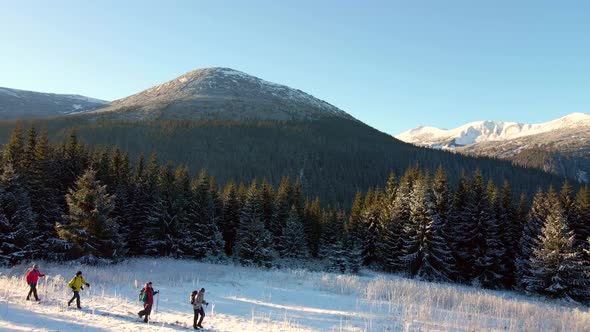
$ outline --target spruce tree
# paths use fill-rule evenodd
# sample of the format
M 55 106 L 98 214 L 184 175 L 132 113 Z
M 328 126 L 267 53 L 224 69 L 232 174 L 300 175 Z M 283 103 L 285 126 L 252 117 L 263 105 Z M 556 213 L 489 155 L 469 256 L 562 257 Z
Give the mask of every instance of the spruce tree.
M 9 233 L 8 238 L 11 250 L 6 252 L 9 256 L 10 263 L 15 264 L 25 259 L 40 258 L 38 253 L 37 246 L 41 238 L 39 231 L 36 224 L 36 215 L 32 209 L 29 194 L 22 179 L 18 173 L 16 173 L 10 162 L 4 165 L 4 170 L 0 180 L 3 190 L 1 196 L 0 207 L 8 221 L 9 229 Z
M 282 232 L 288 218 L 291 205 L 292 195 L 292 189 L 289 178 L 284 177 L 279 186 L 275 199 L 273 210 L 273 216 L 269 230 L 270 230 L 272 238 L 273 246 L 277 251 L 281 251 L 281 244 Z
M 107 193 L 106 187 L 95 180 L 96 172 L 89 168 L 76 182 L 75 187 L 70 190 L 66 197 L 69 210 L 69 214 L 64 217 L 67 221 L 57 224 L 58 234 L 64 239 L 74 244 L 76 257 L 91 256 L 101 258 L 115 259 L 125 255 L 124 245 L 118 233 L 118 224 L 109 216 L 113 209 L 113 197 Z
M 281 246 L 283 251 L 280 256 L 290 258 L 305 258 L 309 256 L 309 252 L 306 241 L 304 229 L 299 217 L 299 213 L 294 205 L 292 205 L 286 225 L 282 232 L 282 242 Z
M 384 215 L 381 220 L 382 228 L 382 234 L 380 238 L 380 260 L 385 271 L 392 272 L 406 270 L 407 264 L 400 259 L 402 255 L 404 240 L 410 237 L 403 232 L 410 219 L 411 209 L 410 204 L 411 200 L 410 198 L 413 187 L 416 180 L 416 174 L 408 169 L 401 178 L 397 187 L 394 200 L 385 203 Z
M 544 193 L 540 187 L 536 193 L 533 200 L 531 209 L 523 228 L 523 232 L 520 240 L 518 257 L 516 261 L 517 277 L 517 287 L 522 290 L 527 290 L 529 281 L 532 277 L 532 269 L 530 261 L 533 255 L 533 250 L 537 247 L 539 239 L 541 235 L 541 229 L 546 219 L 549 212 L 548 204 Z M 555 194 L 551 187 L 549 190 L 549 195 L 554 196 Z
M 205 170 L 201 170 L 198 181 L 194 189 L 193 198 L 188 204 L 187 211 L 187 223 L 186 234 L 184 234 L 184 239 L 185 243 L 188 247 L 187 253 L 194 258 L 201 259 L 207 256 L 219 256 L 223 250 L 224 246 L 222 235 L 219 231 L 215 218 L 214 204 L 209 183 L 209 178 Z
M 36 229 L 39 235 L 39 240 L 36 246 L 36 257 L 58 260 L 63 259 L 68 246 L 64 241 L 60 239 L 55 229 L 56 223 L 62 220 L 63 211 L 58 198 L 62 194 L 58 191 L 55 179 L 55 173 L 57 172 L 51 146 L 48 140 L 46 130 L 41 130 L 38 139 L 29 138 L 29 149 L 31 150 L 28 164 L 29 171 L 28 182 L 31 204 L 33 211 L 37 216 L 36 223 Z
M 543 225 L 539 239 L 533 250 L 530 262 L 532 274 L 527 279 L 527 291 L 537 293 L 556 298 L 567 298 L 579 301 L 588 300 L 588 287 L 590 286 L 589 269 L 584 263 L 580 253 L 574 249 L 574 236 L 572 231 L 568 228 L 566 216 L 562 204 L 554 195 L 550 194 L 547 199 L 550 209 Z
M 360 244 L 362 254 L 363 265 L 372 265 L 378 262 L 378 248 L 380 241 L 380 235 L 381 231 L 380 222 L 381 203 L 383 195 L 380 190 L 376 190 L 373 194 L 373 200 L 367 203 L 362 213 L 361 222 L 361 229 L 360 233 L 362 236 Z
M 240 215 L 240 224 L 237 236 L 237 242 L 234 249 L 234 255 L 240 264 L 248 266 L 251 265 L 271 268 L 274 254 L 272 249 L 271 234 L 265 229 L 262 217 L 262 211 L 260 195 L 255 180 L 248 191 L 245 203 Z
M 480 273 L 477 281 L 482 287 L 495 289 L 502 287 L 506 277 L 506 268 L 504 264 L 506 255 L 505 238 L 503 234 L 505 227 L 504 221 L 507 219 L 502 208 L 502 203 L 499 191 L 490 179 L 487 189 L 488 209 L 489 213 L 481 224 L 484 228 L 483 235 L 484 233 L 485 249 L 482 257 L 476 258 L 476 263 L 479 262 Z
M 232 255 L 236 240 L 237 229 L 240 222 L 240 201 L 238 195 L 237 188 L 234 182 L 229 182 L 225 189 L 222 212 L 218 223 L 224 242 L 224 250 L 227 257 Z
M 401 259 L 406 265 L 410 276 L 417 276 L 425 280 L 448 281 L 448 274 L 453 268 L 450 260 L 451 252 L 443 236 L 443 224 L 440 217 L 436 212 L 435 207 L 435 201 L 430 186 L 428 178 L 425 177 L 418 180 L 414 185 L 412 189 L 410 201 L 410 219 L 404 229 L 404 254 Z
M 471 182 L 463 173 L 459 180 L 458 187 L 454 194 L 453 203 L 449 220 L 453 224 L 449 227 L 452 233 L 450 237 L 452 242 L 451 246 L 456 263 L 457 277 L 456 281 L 467 282 L 471 281 L 474 275 L 475 256 L 474 253 L 474 244 L 477 233 L 477 225 L 474 221 L 474 217 L 470 208 L 470 203 L 473 195 Z
M 317 196 L 313 201 L 307 204 L 306 205 L 304 213 L 306 237 L 311 256 L 314 258 L 318 258 L 320 249 L 320 241 L 322 234 L 322 210 L 320 206 L 320 202 Z
M 589 249 L 587 240 L 590 236 L 590 188 L 587 186 L 583 186 L 578 192 L 575 199 L 575 213 L 576 217 L 574 222 L 572 225 L 572 229 L 574 232 L 575 239 L 574 246 L 579 249 Z M 587 259 L 590 257 L 584 257 Z

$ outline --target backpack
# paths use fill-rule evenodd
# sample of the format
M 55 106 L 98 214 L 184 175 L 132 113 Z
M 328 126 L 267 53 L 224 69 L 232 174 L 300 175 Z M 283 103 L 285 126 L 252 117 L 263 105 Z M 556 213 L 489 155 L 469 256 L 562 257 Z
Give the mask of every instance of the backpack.
M 142 288 L 139 294 L 139 301 L 143 301 L 146 294 L 145 292 L 145 288 Z
M 193 304 L 194 304 L 194 302 L 195 298 L 198 293 L 199 292 L 195 290 L 191 292 L 190 299 L 190 303 Z

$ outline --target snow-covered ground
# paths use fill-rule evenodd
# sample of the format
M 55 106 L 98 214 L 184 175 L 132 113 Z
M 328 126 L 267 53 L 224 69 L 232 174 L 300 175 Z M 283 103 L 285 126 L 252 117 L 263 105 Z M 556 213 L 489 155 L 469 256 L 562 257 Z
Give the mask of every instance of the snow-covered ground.
M 206 331 L 510 331 L 587 331 L 590 324 L 590 314 L 586 307 L 525 297 L 514 293 L 488 291 L 454 285 L 427 283 L 366 271 L 360 276 L 341 275 L 300 270 L 268 270 L 167 259 L 132 259 L 120 264 L 102 267 L 41 263 L 41 272 L 49 276 L 39 282 L 40 304 L 24 300 L 28 289 L 23 277 L 28 266 L 0 269 L 0 331 L 171 331 L 192 329 L 192 310 L 189 300 L 190 291 L 206 287 L 206 299 L 210 304 L 206 309 L 206 317 L 203 324 Z M 147 325 L 137 319 L 135 313 L 141 309 L 137 300 L 140 287 L 147 281 L 153 281 L 155 289 L 161 290 L 151 322 Z M 82 270 L 86 279 L 92 287 L 81 292 L 83 310 L 68 308 L 65 304 L 71 294 L 66 284 L 77 270 Z

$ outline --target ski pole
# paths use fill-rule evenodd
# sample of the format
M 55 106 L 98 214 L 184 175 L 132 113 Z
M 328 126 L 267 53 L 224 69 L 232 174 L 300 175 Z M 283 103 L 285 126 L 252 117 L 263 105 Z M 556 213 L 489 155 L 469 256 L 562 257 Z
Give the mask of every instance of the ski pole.
M 159 301 L 159 293 L 158 291 L 156 302 L 156 307 L 154 311 L 154 317 L 157 313 Z

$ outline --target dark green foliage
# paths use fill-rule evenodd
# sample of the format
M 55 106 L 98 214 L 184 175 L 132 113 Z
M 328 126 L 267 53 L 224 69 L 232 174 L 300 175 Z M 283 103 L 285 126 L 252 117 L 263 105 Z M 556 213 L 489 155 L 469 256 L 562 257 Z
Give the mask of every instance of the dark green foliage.
M 107 193 L 106 186 L 100 184 L 95 178 L 96 172 L 89 168 L 76 183 L 75 189 L 71 189 L 66 197 L 69 213 L 63 223 L 58 223 L 57 227 L 60 237 L 74 244 L 74 257 L 93 256 L 99 258 L 114 259 L 125 255 L 124 246 L 118 234 L 118 224 L 110 216 L 114 206 L 113 197 Z
M 478 167 L 487 178 L 501 184 L 504 179 L 509 180 L 514 190 L 532 195 L 538 185 L 546 186 L 562 181 L 556 177 L 536 170 L 513 167 L 510 162 L 484 158 L 475 158 L 413 146 L 399 141 L 360 122 L 348 119 L 329 117 L 312 121 L 242 121 L 204 120 L 176 120 L 156 119 L 152 121 L 130 121 L 102 119 L 90 119 L 84 116 L 39 120 L 37 125 L 47 128 L 51 139 L 65 139 L 72 128 L 77 128 L 79 137 L 92 146 L 120 146 L 122 151 L 128 151 L 133 161 L 143 152 L 157 151 L 162 159 L 188 165 L 193 175 L 203 168 L 208 169 L 221 185 L 233 179 L 248 182 L 255 178 L 267 178 L 275 187 L 284 175 L 292 179 L 300 179 L 302 188 L 309 194 L 318 195 L 322 201 L 334 205 L 350 206 L 356 192 L 371 187 L 384 186 L 384 182 L 391 171 L 401 174 L 409 167 L 417 163 L 432 174 L 440 164 L 447 171 L 450 185 L 456 185 L 462 169 L 470 174 Z M 14 122 L 0 122 L 0 142 L 6 142 L 14 126 Z
M 294 204 L 291 208 L 286 224 L 282 232 L 282 236 L 281 245 L 282 249 L 281 256 L 289 258 L 304 258 L 309 257 L 309 253 L 303 225 L 300 220 L 299 213 Z
M 234 249 L 234 255 L 241 264 L 258 266 L 271 268 L 274 254 L 271 241 L 271 234 L 265 229 L 262 217 L 262 211 L 260 195 L 255 180 L 249 188 L 244 206 L 240 214 L 240 224 L 238 230 L 238 239 Z
M 556 196 L 550 193 L 547 198 L 547 203 L 549 207 L 549 211 L 542 228 L 538 243 L 534 247 L 530 260 L 531 274 L 527 279 L 527 291 L 534 292 L 556 298 L 567 298 L 575 300 L 584 300 L 588 298 L 588 287 L 590 286 L 589 267 L 582 261 L 581 252 L 575 250 L 573 232 L 569 230 L 566 214 L 563 208 L 563 200 L 558 200 Z

